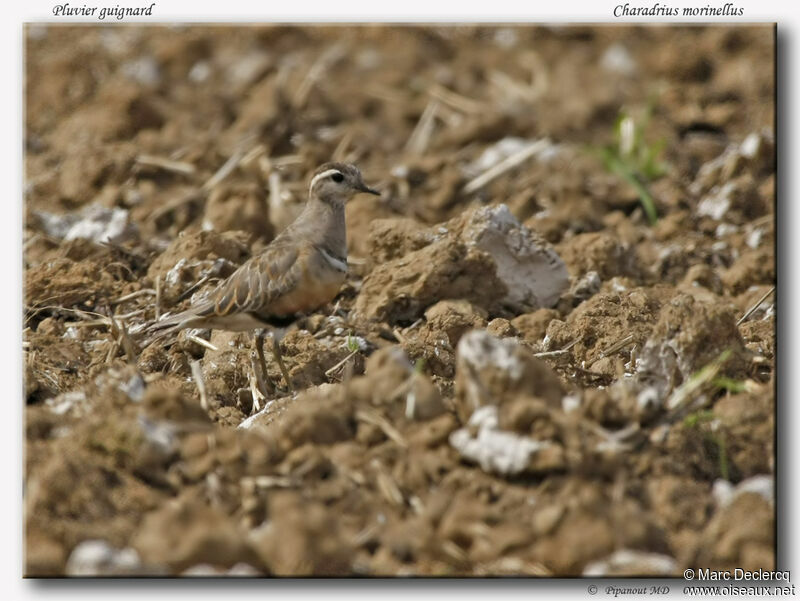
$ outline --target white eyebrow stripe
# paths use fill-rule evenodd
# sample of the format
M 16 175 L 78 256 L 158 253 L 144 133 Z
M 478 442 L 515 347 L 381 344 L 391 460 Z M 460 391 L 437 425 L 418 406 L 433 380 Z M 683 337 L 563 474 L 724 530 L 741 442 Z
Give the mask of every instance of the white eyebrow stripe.
M 317 180 L 324 178 L 330 175 L 337 174 L 337 173 L 342 174 L 338 169 L 329 169 L 315 176 L 312 179 L 310 183 L 309 190 L 310 191 L 312 190 Z
M 322 254 L 331 266 L 335 269 L 341 272 L 347 272 L 347 261 L 335 256 L 328 251 L 324 248 L 320 246 L 319 249 Z

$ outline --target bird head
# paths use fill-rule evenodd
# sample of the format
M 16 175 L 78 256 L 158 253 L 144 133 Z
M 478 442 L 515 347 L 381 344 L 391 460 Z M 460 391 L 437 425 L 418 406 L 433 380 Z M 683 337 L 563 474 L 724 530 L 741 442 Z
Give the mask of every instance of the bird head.
M 355 165 L 332 162 L 321 165 L 315 172 L 310 183 L 309 194 L 310 198 L 316 198 L 324 202 L 336 205 L 343 205 L 356 194 L 362 192 L 378 195 L 381 193 L 369 187 L 364 182 L 360 171 Z

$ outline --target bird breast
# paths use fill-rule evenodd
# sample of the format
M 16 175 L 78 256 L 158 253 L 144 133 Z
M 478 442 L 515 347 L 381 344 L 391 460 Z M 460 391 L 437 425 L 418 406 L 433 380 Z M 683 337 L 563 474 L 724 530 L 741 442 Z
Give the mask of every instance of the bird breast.
M 308 253 L 299 280 L 293 288 L 276 301 L 270 309 L 274 314 L 287 314 L 307 312 L 315 309 L 331 301 L 337 294 L 346 277 L 346 262 L 339 259 L 333 262 L 321 251 Z

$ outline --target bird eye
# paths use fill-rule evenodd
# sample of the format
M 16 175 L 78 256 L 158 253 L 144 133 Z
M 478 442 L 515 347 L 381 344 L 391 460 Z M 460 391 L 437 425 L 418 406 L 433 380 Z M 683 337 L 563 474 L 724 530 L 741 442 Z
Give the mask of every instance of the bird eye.
M 331 177 L 334 182 L 340 183 L 344 180 L 344 176 L 340 173 L 339 172 L 332 174 Z

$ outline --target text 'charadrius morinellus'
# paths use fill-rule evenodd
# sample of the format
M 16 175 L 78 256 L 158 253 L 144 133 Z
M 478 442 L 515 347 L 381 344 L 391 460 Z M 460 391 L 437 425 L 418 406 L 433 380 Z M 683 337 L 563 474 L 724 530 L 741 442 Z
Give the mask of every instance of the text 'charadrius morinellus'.
M 345 280 L 347 269 L 347 255 L 345 213 L 345 203 L 359 192 L 381 194 L 364 183 L 360 172 L 353 164 L 327 163 L 317 169 L 310 182 L 308 202 L 300 215 L 259 254 L 252 257 L 212 291 L 185 311 L 162 319 L 148 327 L 149 331 L 162 330 L 166 333 L 186 328 L 202 328 L 254 332 L 259 359 L 266 380 L 266 364 L 263 352 L 265 329 L 273 332 L 290 324 L 298 315 L 318 308 L 334 298 Z M 292 386 L 280 353 L 278 336 L 273 335 L 273 352 L 288 387 Z

